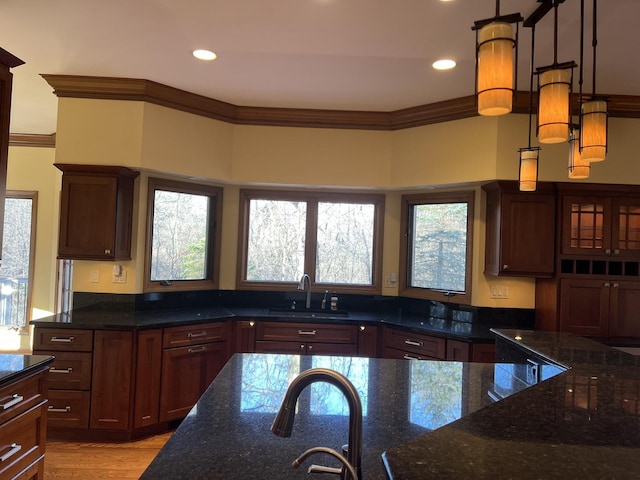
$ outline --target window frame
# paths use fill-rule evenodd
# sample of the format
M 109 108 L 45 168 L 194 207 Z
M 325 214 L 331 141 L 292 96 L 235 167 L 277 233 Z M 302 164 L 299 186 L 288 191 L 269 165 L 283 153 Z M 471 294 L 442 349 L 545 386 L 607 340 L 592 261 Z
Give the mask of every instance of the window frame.
M 299 281 L 284 282 L 248 281 L 246 277 L 248 256 L 248 245 L 250 210 L 250 202 L 257 199 L 264 200 L 293 201 L 307 202 L 307 209 L 304 272 L 311 277 L 312 290 L 328 290 L 339 293 L 380 294 L 382 290 L 383 244 L 384 232 L 385 194 L 342 192 L 326 192 L 291 190 L 249 189 L 240 189 L 239 208 L 238 251 L 236 274 L 236 290 L 282 291 L 296 288 Z M 318 204 L 323 202 L 346 203 L 370 203 L 374 205 L 373 243 L 372 250 L 372 285 L 357 285 L 324 283 L 316 284 L 317 238 L 317 226 Z
M 223 189 L 212 185 L 193 183 L 163 178 L 149 177 L 147 183 L 148 187 L 147 196 L 147 215 L 145 253 L 145 261 L 144 292 L 199 290 L 219 289 L 219 280 L 221 249 L 221 237 Z M 167 284 L 163 281 L 151 281 L 151 274 L 152 243 L 155 201 L 155 192 L 158 190 L 189 194 L 208 196 L 213 203 L 213 207 L 209 211 L 209 228 L 207 234 L 207 269 L 206 278 L 202 280 L 175 280 Z
M 472 277 L 473 249 L 473 233 L 475 193 L 472 189 L 468 191 L 459 191 L 432 193 L 415 193 L 402 195 L 401 203 L 402 207 L 401 214 L 400 238 L 399 295 L 408 297 L 467 305 L 471 305 Z M 410 285 L 410 278 L 413 267 L 409 265 L 410 257 L 409 253 L 412 249 L 412 236 L 411 227 L 413 216 L 413 209 L 416 205 L 433 204 L 442 204 L 445 203 L 467 203 L 467 236 L 465 274 L 465 293 L 444 291 L 430 288 L 415 287 Z

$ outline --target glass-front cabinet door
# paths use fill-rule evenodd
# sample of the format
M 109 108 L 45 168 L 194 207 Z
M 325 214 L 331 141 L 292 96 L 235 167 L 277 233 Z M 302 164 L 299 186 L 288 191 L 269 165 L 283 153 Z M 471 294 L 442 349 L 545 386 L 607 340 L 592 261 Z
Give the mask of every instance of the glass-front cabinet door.
M 611 202 L 609 198 L 576 196 L 566 196 L 563 200 L 563 220 L 562 225 L 563 231 L 562 254 L 593 255 L 610 255 L 611 251 Z
M 627 258 L 640 258 L 640 198 L 618 198 L 613 200 L 613 211 L 615 215 L 614 219 L 617 223 L 612 230 L 612 254 Z

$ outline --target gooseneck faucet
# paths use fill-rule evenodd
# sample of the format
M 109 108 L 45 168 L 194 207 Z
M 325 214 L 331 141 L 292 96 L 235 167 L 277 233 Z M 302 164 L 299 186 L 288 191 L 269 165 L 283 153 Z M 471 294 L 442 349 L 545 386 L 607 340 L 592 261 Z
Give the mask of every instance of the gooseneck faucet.
M 356 480 L 362 480 L 361 467 L 362 433 L 362 407 L 359 395 L 351 382 L 343 375 L 335 371 L 324 368 L 315 368 L 304 371 L 293 380 L 287 389 L 280 408 L 270 430 L 275 434 L 282 437 L 291 436 L 297 400 L 302 391 L 309 385 L 316 382 L 325 382 L 335 386 L 342 392 L 347 401 L 349 409 L 349 422 L 348 445 L 346 455 L 348 465 L 334 473 L 341 473 L 344 480 L 348 479 L 355 472 L 357 476 Z M 317 448 L 306 451 L 293 464 L 294 468 L 308 455 L 325 449 Z M 321 467 L 327 472 L 327 467 Z M 335 455 L 339 459 L 339 454 Z
M 308 274 L 304 273 L 301 278 L 298 285 L 298 290 L 303 291 L 305 291 L 305 282 L 307 283 L 308 287 L 306 291 L 306 308 L 308 309 L 310 308 L 311 298 L 311 282 L 310 278 Z

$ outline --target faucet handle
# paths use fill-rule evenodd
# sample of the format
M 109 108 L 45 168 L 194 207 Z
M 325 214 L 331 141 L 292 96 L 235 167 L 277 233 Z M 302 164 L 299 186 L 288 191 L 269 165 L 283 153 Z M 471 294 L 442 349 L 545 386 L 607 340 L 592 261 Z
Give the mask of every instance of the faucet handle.
M 331 467 L 320 465 L 313 464 L 308 467 L 307 474 L 316 473 L 342 475 L 343 472 L 343 468 Z

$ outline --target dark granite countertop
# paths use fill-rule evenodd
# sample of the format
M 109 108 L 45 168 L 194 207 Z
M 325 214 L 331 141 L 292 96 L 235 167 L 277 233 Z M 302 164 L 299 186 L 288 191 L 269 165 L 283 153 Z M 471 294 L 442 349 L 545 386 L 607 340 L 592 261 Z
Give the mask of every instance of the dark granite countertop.
M 344 373 L 356 387 L 363 403 L 363 478 L 367 480 L 382 480 L 387 478 L 381 456 L 382 452 L 420 437 L 437 428 L 492 404 L 487 392 L 493 386 L 494 364 L 395 360 L 342 357 L 253 354 L 235 354 L 227 364 L 153 461 L 141 478 L 151 480 L 209 479 L 270 479 L 319 478 L 323 477 L 304 473 L 310 463 L 337 466 L 337 462 L 329 456 L 312 456 L 297 470 L 291 468 L 291 462 L 309 447 L 322 446 L 339 450 L 348 439 L 348 410 L 340 392 L 328 384 L 316 383 L 305 389 L 300 397 L 291 438 L 279 438 L 269 431 L 289 382 L 301 371 L 316 367 L 327 367 Z M 503 394 L 508 395 L 526 386 L 514 383 Z
M 501 329 L 495 331 L 499 338 L 554 363 L 572 368 L 506 399 L 473 412 L 459 420 L 433 432 L 388 450 L 385 454 L 392 480 L 449 479 L 565 479 L 570 478 L 593 479 L 640 479 L 640 377 L 639 358 L 610 348 L 584 338 L 559 333 Z
M 10 383 L 39 369 L 52 362 L 54 357 L 46 355 L 33 355 L 11 354 L 0 354 L 0 387 Z
M 347 316 L 337 315 L 329 310 L 316 312 L 315 317 L 304 316 L 304 310 L 298 311 L 299 317 L 293 310 L 274 313 L 268 308 L 234 307 L 191 307 L 144 310 L 134 310 L 106 304 L 96 308 L 81 308 L 68 313 L 62 313 L 36 320 L 32 320 L 30 324 L 41 327 L 55 327 L 89 329 L 147 329 L 177 326 L 187 323 L 201 323 L 215 321 L 221 321 L 238 318 L 250 318 L 274 321 L 301 322 L 319 322 L 349 324 L 353 323 L 364 324 L 390 325 L 408 330 L 464 340 L 492 342 L 495 338 L 490 331 L 490 326 L 471 322 L 448 320 L 436 317 L 411 314 L 393 313 L 383 313 L 349 310 Z

